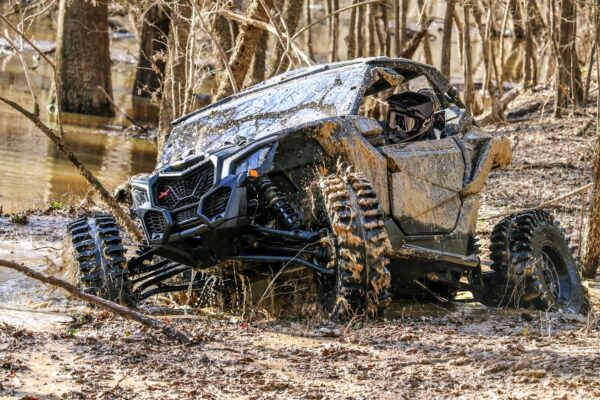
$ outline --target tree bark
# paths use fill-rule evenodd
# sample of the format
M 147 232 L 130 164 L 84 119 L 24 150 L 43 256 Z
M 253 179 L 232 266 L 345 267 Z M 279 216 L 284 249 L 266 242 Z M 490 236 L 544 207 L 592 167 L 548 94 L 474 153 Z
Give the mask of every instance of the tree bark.
M 308 55 L 310 59 L 314 60 L 314 56 L 312 40 L 312 28 L 309 27 L 306 32 L 306 38 L 305 43 Z M 310 26 L 312 18 L 311 13 L 311 0 L 305 0 L 306 5 L 305 10 L 305 17 L 307 26 Z
M 349 26 L 348 31 L 348 35 L 346 39 L 347 45 L 347 59 L 354 59 L 356 56 L 356 33 L 357 25 L 356 27 L 357 15 L 357 9 L 355 6 L 351 11 Z M 352 0 L 352 4 L 355 5 L 359 0 Z
M 229 55 L 234 44 L 233 29 L 231 29 L 231 22 L 221 15 L 215 14 L 212 26 L 213 37 L 217 43 L 214 47 L 213 55 L 216 61 L 215 66 L 217 71 L 216 78 L 218 82 L 222 77 L 227 76 L 226 69 L 226 65 L 229 61 Z M 227 9 L 232 10 L 233 6 L 233 2 L 227 2 L 224 6 Z M 219 51 L 218 46 L 222 49 L 225 55 L 226 59 L 223 59 L 223 54 Z
M 558 50 L 558 56 L 556 79 L 555 110 L 555 117 L 562 117 L 562 111 L 570 104 L 576 108 L 580 107 L 583 102 L 583 88 L 579 63 L 576 46 L 576 31 L 577 27 L 576 20 L 576 4 L 575 0 L 563 0 L 561 6 Z
M 283 18 L 286 24 L 288 34 L 292 37 L 297 29 L 299 20 L 302 13 L 304 0 L 286 0 L 283 5 L 283 11 L 282 9 Z M 289 58 L 291 55 L 289 48 L 287 53 L 280 41 L 276 41 L 275 49 L 273 51 L 269 60 L 269 75 L 270 77 L 286 71 L 289 65 Z
M 32 269 L 11 261 L 0 259 L 0 266 L 14 270 L 43 283 L 58 287 L 66 291 L 73 296 L 77 298 L 109 311 L 124 318 L 138 322 L 150 328 L 161 332 L 171 339 L 176 340 L 182 344 L 191 344 L 191 340 L 182 332 L 158 320 L 140 313 L 129 308 L 91 294 L 83 292 L 71 284 L 60 279 L 40 273 Z
M 464 70 L 464 100 L 467 110 L 471 111 L 473 103 L 473 91 L 472 68 L 472 59 L 470 33 L 470 3 L 466 2 L 463 5 L 464 16 L 463 39 L 463 50 L 464 60 L 463 64 Z
M 423 54 L 425 59 L 425 63 L 432 65 L 433 64 L 431 48 L 429 37 L 429 35 L 425 35 L 422 40 L 423 50 Z M 421 13 L 421 26 L 427 24 L 428 18 L 429 20 L 427 7 L 430 3 L 423 0 L 418 0 L 418 6 Z
M 256 84 L 265 80 L 266 74 L 266 53 L 269 35 L 267 31 L 263 31 L 260 37 L 259 42 L 253 57 L 249 75 L 249 86 Z
M 589 229 L 587 237 L 586 249 L 586 253 L 583 259 L 583 274 L 585 278 L 594 279 L 600 265 L 600 139 L 600 106 L 600 101 L 597 101 L 596 130 L 596 143 L 594 151 L 592 178 L 593 183 L 591 197 L 591 203 L 589 215 Z M 594 48 L 596 53 L 596 68 L 597 78 L 600 79 L 600 64 L 599 60 L 600 32 L 600 8 L 600 0 L 595 2 L 596 9 L 595 10 L 595 39 Z
M 59 8 L 56 57 L 56 65 L 59 87 L 54 89 L 60 93 L 61 105 L 61 111 L 74 113 L 104 116 L 114 116 L 114 110 L 110 102 L 98 87 L 103 88 L 112 98 L 111 65 L 109 45 L 108 10 L 106 2 L 93 2 L 77 0 L 61 0 Z
M 140 47 L 137 68 L 132 93 L 133 97 L 154 98 L 160 95 L 161 85 L 165 69 L 164 57 L 167 52 L 167 46 L 166 44 L 169 31 L 169 19 L 166 13 L 158 6 L 153 6 L 146 11 L 142 17 L 142 25 L 140 31 Z
M 258 45 L 262 30 L 248 23 L 244 23 L 241 27 L 236 41 L 236 45 L 229 64 L 232 71 L 235 83 L 238 88 L 241 86 L 250 66 L 252 57 Z M 248 9 L 246 14 L 247 18 L 267 22 L 267 15 L 259 0 L 253 0 Z M 229 77 L 222 77 L 220 81 L 219 88 L 215 100 L 219 100 L 233 94 L 233 86 Z M 273 0 L 263 0 L 266 7 L 272 8 Z
M 191 31 L 190 23 L 192 15 L 192 8 L 186 0 L 179 0 L 171 3 L 169 12 L 170 16 L 170 30 L 168 38 L 168 57 L 165 69 L 165 75 L 160 106 L 158 134 L 158 150 L 159 154 L 170 133 L 171 127 L 171 121 L 189 111 L 193 100 L 191 89 L 188 84 L 191 63 L 189 51 L 189 43 Z
M 450 76 L 451 52 L 452 27 L 453 25 L 453 13 L 456 1 L 457 0 L 447 0 L 446 5 L 445 15 L 443 29 L 442 47 L 441 62 L 441 70 L 442 74 L 449 78 Z

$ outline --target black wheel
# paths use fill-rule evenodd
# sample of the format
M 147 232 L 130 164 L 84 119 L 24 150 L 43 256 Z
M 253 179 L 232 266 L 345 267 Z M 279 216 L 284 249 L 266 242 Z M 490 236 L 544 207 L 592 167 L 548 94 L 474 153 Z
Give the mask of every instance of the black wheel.
M 74 249 L 74 256 L 77 262 L 78 268 L 77 274 L 80 286 L 87 292 L 109 300 L 125 304 L 131 305 L 133 301 L 125 267 L 126 259 L 118 224 L 111 215 L 103 214 L 97 214 L 91 217 L 82 217 L 68 225 L 68 230 Z
M 327 268 L 336 268 L 336 275 L 317 275 L 317 290 L 322 304 L 333 320 L 347 320 L 357 315 L 372 317 L 382 316 L 390 301 L 390 274 L 387 268 L 389 261 L 385 254 L 390 245 L 388 237 L 384 228 L 383 215 L 375 192 L 368 181 L 358 174 L 349 172 L 338 172 L 337 174 L 318 177 L 314 186 L 314 203 L 315 214 L 321 217 L 321 227 L 326 227 L 330 231 Z
M 581 282 L 581 278 L 567 241 L 561 228 L 548 212 L 532 210 L 507 217 L 496 226 L 492 234 L 491 255 L 493 263 L 492 267 L 499 277 L 496 287 L 492 289 L 501 304 L 517 306 L 530 306 L 540 310 L 563 311 L 574 313 L 587 313 L 589 302 L 586 291 Z

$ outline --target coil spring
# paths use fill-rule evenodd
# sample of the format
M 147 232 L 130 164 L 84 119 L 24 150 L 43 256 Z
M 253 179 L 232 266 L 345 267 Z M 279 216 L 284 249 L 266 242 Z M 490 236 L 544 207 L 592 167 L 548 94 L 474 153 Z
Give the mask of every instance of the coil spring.
M 275 216 L 278 225 L 291 230 L 299 229 L 301 226 L 301 220 L 299 216 L 295 211 L 288 201 L 274 184 L 268 177 L 261 177 L 257 182 L 257 191 L 262 202 Z

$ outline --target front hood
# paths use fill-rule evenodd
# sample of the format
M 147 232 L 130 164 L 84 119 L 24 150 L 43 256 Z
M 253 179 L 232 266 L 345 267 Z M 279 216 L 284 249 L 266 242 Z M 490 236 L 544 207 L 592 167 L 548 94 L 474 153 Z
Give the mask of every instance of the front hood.
M 176 123 L 163 150 L 157 167 L 160 168 L 191 156 L 202 154 L 211 154 L 225 147 L 242 143 L 251 143 L 277 133 L 321 119 L 350 115 L 356 106 L 367 70 L 369 66 L 363 63 L 356 63 L 271 85 L 263 84 L 259 87 L 203 109 Z

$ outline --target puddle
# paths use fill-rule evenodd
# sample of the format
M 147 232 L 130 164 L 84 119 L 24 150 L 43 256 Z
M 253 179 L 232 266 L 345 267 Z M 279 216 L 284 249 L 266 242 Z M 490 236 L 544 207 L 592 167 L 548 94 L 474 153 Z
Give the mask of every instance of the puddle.
M 45 136 L 27 120 L 4 104 L 0 104 L 0 206 L 3 212 L 14 212 L 57 201 L 66 202 L 81 199 L 89 190 L 88 184 Z M 99 179 L 110 190 L 127 180 L 129 176 L 142 172 L 151 172 L 155 167 L 156 151 L 153 141 L 131 138 L 119 127 L 132 125 L 121 115 L 109 119 L 77 115 L 64 115 L 66 142 L 80 159 Z M 137 44 L 132 36 L 111 41 L 111 49 L 113 54 L 112 75 L 114 101 L 129 114 L 138 116 L 148 112 L 147 105 L 145 110 L 134 110 L 131 95 L 136 64 L 132 62 L 131 55 L 137 53 Z M 0 52 L 0 94 L 22 105 L 28 109 L 32 108 L 32 101 L 19 58 L 9 52 Z M 43 121 L 50 121 L 46 108 L 52 83 L 51 69 L 42 61 L 33 59 L 34 53 L 26 52 L 25 57 L 29 65 L 35 66 L 30 72 L 31 83 L 37 95 Z M 55 28 L 54 22 L 40 17 L 28 35 L 38 43 L 50 48 L 53 44 Z

